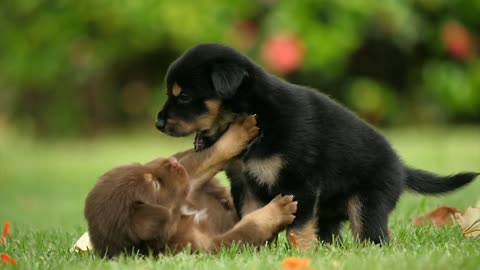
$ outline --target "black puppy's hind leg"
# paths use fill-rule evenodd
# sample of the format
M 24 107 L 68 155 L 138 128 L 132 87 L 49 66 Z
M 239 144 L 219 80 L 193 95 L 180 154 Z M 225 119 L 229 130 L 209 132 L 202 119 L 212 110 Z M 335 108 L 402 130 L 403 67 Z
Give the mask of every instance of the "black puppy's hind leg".
M 348 199 L 346 207 L 348 217 L 350 224 L 350 225 L 354 239 L 359 239 L 362 232 L 362 227 L 364 223 L 362 219 L 362 203 L 358 195 L 354 195 Z
M 328 219 L 319 217 L 318 222 L 318 236 L 321 242 L 325 244 L 333 244 L 335 241 L 340 242 L 343 240 L 340 234 L 340 231 L 342 227 L 342 221 L 341 219 L 333 218 L 328 218 Z
M 365 194 L 360 194 L 350 199 L 349 206 L 349 218 L 352 226 L 352 230 L 354 237 L 358 237 L 361 242 L 370 241 L 376 244 L 387 244 L 389 240 L 388 231 L 388 216 L 393 209 L 398 198 L 399 197 L 393 198 L 388 197 L 387 192 L 369 192 Z

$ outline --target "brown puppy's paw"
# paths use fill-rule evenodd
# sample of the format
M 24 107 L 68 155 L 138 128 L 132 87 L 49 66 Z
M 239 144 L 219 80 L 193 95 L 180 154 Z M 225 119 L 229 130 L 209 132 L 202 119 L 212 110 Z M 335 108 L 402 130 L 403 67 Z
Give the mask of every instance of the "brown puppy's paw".
M 231 125 L 228 129 L 222 136 L 217 143 L 218 150 L 223 153 L 226 159 L 232 158 L 238 155 L 247 148 L 249 142 L 257 136 L 259 132 L 259 128 L 255 125 L 257 124 L 255 115 L 242 115 L 237 118 Z
M 267 206 L 271 205 L 271 206 L 276 208 L 276 211 L 278 211 L 278 217 L 280 218 L 280 222 L 283 223 L 279 226 L 282 226 L 290 224 L 294 221 L 298 203 L 297 201 L 294 201 L 294 196 L 292 195 L 285 195 L 287 196 L 277 195 Z
M 246 147 L 249 142 L 257 136 L 259 132 L 259 128 L 257 126 L 256 115 L 241 115 L 233 122 L 227 131 L 227 133 L 232 133 L 237 141 L 238 146 L 241 146 L 242 150 Z
M 249 219 L 258 226 L 263 233 L 264 238 L 268 239 L 284 227 L 294 221 L 295 217 L 294 215 L 297 209 L 297 202 L 293 200 L 293 196 L 291 195 L 283 196 L 279 195 L 272 200 L 272 201 L 262 208 L 256 210 L 246 215 L 243 219 Z
M 239 117 L 234 125 L 238 123 L 241 127 L 246 135 L 244 138 L 247 142 L 251 140 L 257 136 L 259 132 L 259 127 L 258 129 L 257 124 L 256 115 L 244 115 Z

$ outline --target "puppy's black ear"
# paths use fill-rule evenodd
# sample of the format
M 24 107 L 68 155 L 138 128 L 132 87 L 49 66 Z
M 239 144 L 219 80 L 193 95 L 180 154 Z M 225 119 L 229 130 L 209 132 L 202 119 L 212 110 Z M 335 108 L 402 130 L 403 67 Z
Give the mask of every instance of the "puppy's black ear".
M 134 205 L 133 214 L 130 226 L 130 232 L 134 234 L 138 239 L 143 240 L 150 240 L 158 237 L 162 235 L 167 230 L 168 223 L 171 219 L 171 212 L 167 208 L 162 206 L 145 203 L 139 203 Z
M 215 64 L 212 69 L 211 77 L 214 88 L 216 92 L 219 97 L 227 99 L 233 97 L 244 78 L 248 75 L 247 71 L 243 68 L 235 64 Z

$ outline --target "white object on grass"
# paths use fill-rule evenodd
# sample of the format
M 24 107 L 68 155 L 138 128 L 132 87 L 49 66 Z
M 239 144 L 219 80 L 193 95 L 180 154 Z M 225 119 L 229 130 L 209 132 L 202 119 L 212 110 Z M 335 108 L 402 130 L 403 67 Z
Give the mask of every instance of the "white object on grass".
M 70 252 L 75 252 L 79 253 L 84 252 L 89 252 L 93 250 L 93 245 L 92 245 L 90 240 L 89 233 L 87 232 L 85 232 L 77 241 L 74 246 L 70 249 Z

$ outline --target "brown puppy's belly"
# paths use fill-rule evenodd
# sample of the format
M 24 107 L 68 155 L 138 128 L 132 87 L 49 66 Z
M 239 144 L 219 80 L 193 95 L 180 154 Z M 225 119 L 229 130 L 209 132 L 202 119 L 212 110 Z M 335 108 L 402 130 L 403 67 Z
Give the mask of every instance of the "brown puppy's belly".
M 210 232 L 198 224 L 194 220 L 191 216 L 183 216 L 177 225 L 177 231 L 169 240 L 166 244 L 164 249 L 159 252 L 166 254 L 175 254 L 180 252 L 190 246 L 193 251 L 208 251 L 212 244 L 211 236 Z
M 191 194 L 191 200 L 196 209 L 207 209 L 207 216 L 206 220 L 202 221 L 202 225 L 206 227 L 206 229 L 213 233 L 217 234 L 225 232 L 233 227 L 239 220 L 237 213 L 233 204 L 233 200 L 230 193 L 227 188 L 223 186 L 214 178 L 213 178 Z

